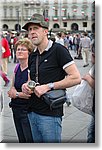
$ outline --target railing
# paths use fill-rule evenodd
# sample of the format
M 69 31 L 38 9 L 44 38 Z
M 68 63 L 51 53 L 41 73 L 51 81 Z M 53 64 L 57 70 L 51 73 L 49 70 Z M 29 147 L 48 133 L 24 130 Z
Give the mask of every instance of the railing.
M 60 16 L 62 17 L 58 16 L 51 16 L 53 17 L 48 16 L 48 20 L 51 21 L 59 21 L 61 19 L 63 21 L 76 20 L 89 20 L 89 17 L 87 16 Z M 3 21 L 14 21 L 18 20 L 17 16 L 7 17 L 9 16 L 6 17 L 0 16 L 0 19 Z M 28 16 L 23 16 L 23 20 L 25 21 L 29 20 L 30 17 Z M 20 15 L 19 17 L 19 21 L 20 21 L 22 17 Z M 94 20 L 96 18 L 92 17 L 90 19 Z
M 58 16 L 52 16 L 52 20 L 55 21 L 57 21 L 61 19 L 62 21 L 73 20 L 88 20 L 89 19 L 88 16 L 78 16 L 72 15 L 74 16 L 60 16 L 62 17 Z
M 9 16 L 5 17 L 2 16 L 0 19 L 2 20 L 0 21 L 17 21 L 18 20 L 17 16 L 7 17 Z M 20 22 L 21 18 L 19 15 L 19 20 Z

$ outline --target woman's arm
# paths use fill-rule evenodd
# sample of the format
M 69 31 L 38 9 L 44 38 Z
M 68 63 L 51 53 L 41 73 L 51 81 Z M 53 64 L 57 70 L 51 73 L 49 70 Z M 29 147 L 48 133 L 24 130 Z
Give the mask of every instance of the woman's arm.
M 29 97 L 32 95 L 28 95 L 22 92 L 18 92 L 15 88 L 14 85 L 15 75 L 13 75 L 12 80 L 11 86 L 9 92 L 8 90 L 8 95 L 9 97 L 14 99 L 18 97 L 20 98 L 29 99 Z

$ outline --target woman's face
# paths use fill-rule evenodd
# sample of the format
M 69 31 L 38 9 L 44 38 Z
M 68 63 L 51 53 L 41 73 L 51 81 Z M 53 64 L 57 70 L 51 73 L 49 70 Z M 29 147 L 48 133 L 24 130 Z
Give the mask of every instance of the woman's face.
M 18 45 L 16 51 L 16 56 L 18 60 L 21 60 L 28 59 L 28 55 L 29 55 L 28 49 L 24 46 L 22 45 Z

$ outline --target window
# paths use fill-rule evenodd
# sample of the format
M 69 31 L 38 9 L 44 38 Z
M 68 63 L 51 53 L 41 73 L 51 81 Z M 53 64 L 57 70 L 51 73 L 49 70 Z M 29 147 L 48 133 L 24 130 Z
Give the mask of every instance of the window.
M 25 12 L 25 17 L 28 18 L 28 9 L 26 9 Z
M 65 8 L 64 12 L 64 16 L 67 16 L 67 10 Z
M 58 16 L 58 10 L 55 10 L 55 16 Z
M 7 7 L 5 5 L 4 10 L 4 18 L 8 17 L 7 16 Z
M 18 19 L 19 15 L 19 8 L 17 6 L 16 11 L 16 16 Z
M 9 9 L 10 9 L 10 16 L 12 19 L 13 13 L 13 7 L 11 5 Z
M 67 27 L 67 22 L 63 22 L 63 27 Z
M 48 10 L 46 10 L 46 17 L 48 17 Z
M 83 22 L 83 27 L 87 27 L 87 22 Z
M 44 17 L 47 18 L 48 18 L 48 10 L 46 8 L 43 12 Z

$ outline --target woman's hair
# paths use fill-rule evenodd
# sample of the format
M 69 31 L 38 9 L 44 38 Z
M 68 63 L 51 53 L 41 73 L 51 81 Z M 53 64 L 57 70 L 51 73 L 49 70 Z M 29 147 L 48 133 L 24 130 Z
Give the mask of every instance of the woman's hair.
M 18 46 L 21 45 L 26 47 L 31 54 L 32 50 L 33 52 L 34 46 L 31 41 L 27 38 L 25 38 L 18 40 L 15 44 L 16 50 Z

